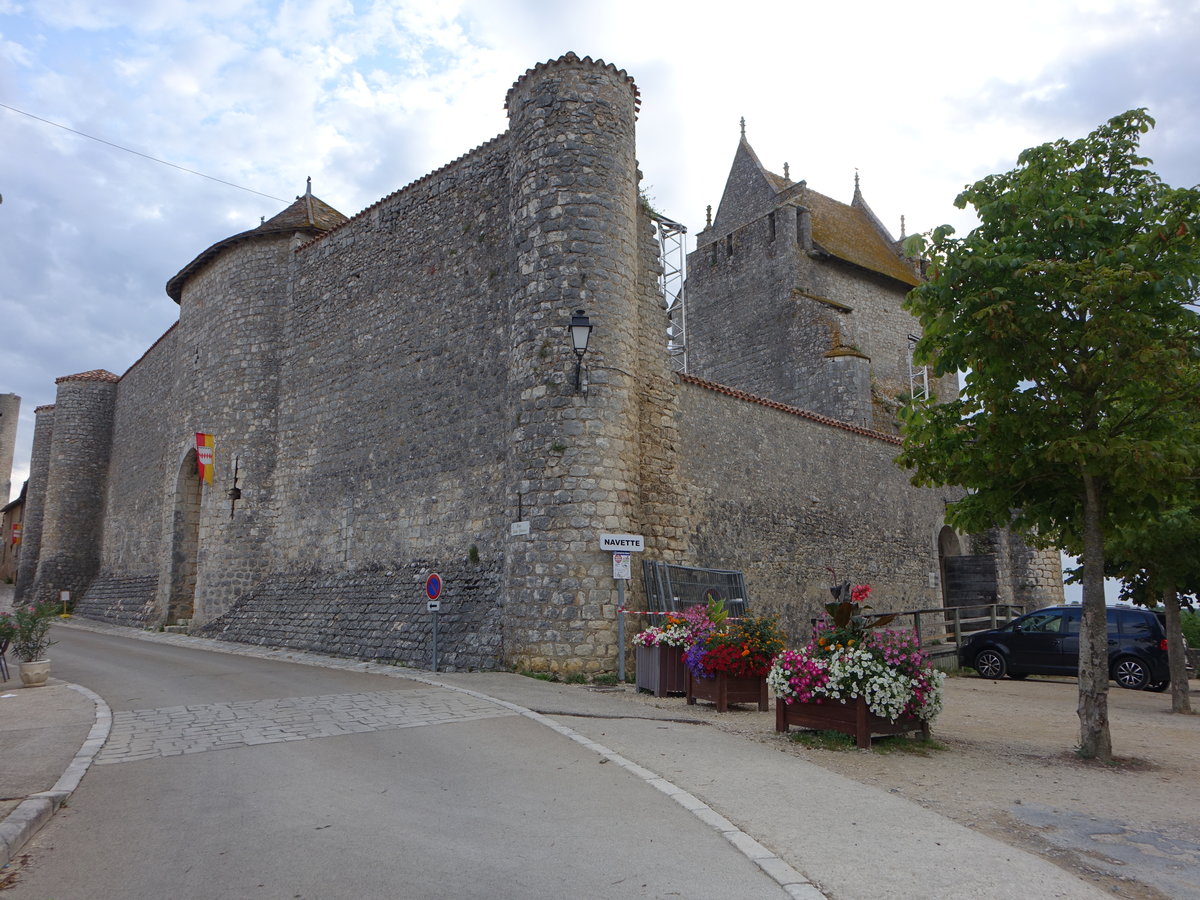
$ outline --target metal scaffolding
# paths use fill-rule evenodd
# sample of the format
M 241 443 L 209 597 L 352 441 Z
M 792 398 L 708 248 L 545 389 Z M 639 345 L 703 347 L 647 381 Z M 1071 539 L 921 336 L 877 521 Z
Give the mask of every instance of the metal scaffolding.
M 686 313 L 685 293 L 686 287 L 686 227 L 659 214 L 652 213 L 659 245 L 662 270 L 659 280 L 659 286 L 668 320 L 666 349 L 673 368 L 679 372 L 687 372 Z
M 912 354 L 919 338 L 915 335 L 909 334 L 909 393 L 913 402 L 929 400 L 928 368 L 924 366 L 918 366 Z

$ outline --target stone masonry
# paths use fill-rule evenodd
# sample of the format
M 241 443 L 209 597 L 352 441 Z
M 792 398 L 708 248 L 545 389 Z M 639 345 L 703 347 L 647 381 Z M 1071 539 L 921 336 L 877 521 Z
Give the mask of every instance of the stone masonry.
M 59 379 L 57 404 L 38 410 L 18 591 L 40 597 L 71 589 L 79 614 L 135 626 L 182 625 L 222 639 L 426 666 L 432 638 L 423 585 L 431 572 L 444 578 L 438 645 L 443 665 L 454 669 L 522 667 L 567 673 L 612 671 L 618 658 L 616 589 L 601 532 L 644 534 L 649 559 L 746 570 L 753 604 L 802 623 L 832 565 L 850 579 L 873 580 L 894 604 L 936 603 L 944 497 L 912 488 L 891 460 L 897 451 L 887 400 L 906 385 L 908 321 L 897 307 L 914 271 L 877 232 L 864 202 L 848 207 L 763 176 L 747 144 L 739 153 L 716 224 L 702 233 L 691 267 L 699 299 L 688 315 L 696 377 L 673 374 L 664 348 L 667 322 L 651 215 L 639 199 L 634 129 L 641 96 L 630 75 L 605 62 L 568 54 L 525 71 L 506 94 L 507 131 L 347 219 L 308 190 L 275 218 L 207 248 L 166 284 L 180 320 L 121 377 L 98 371 Z M 581 309 L 594 325 L 578 392 L 566 324 Z M 198 476 L 195 433 L 214 436 L 213 483 Z M 751 294 L 770 306 L 738 312 L 728 308 Z M 764 327 L 763 316 L 790 316 L 783 333 Z M 644 608 L 636 574 L 627 603 Z

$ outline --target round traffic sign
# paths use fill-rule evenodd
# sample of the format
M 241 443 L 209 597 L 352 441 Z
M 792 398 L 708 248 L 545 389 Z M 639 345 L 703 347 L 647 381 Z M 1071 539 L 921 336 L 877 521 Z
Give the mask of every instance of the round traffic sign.
M 428 599 L 435 600 L 439 598 L 442 588 L 442 578 L 436 573 L 432 573 L 426 578 L 425 588 Z

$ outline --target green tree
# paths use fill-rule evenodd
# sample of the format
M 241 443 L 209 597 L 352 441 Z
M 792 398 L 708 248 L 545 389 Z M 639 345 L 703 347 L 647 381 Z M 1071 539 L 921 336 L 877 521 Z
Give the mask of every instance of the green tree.
M 1190 492 L 1190 503 L 1181 502 L 1169 509 L 1150 513 L 1140 520 L 1133 518 L 1115 529 L 1106 556 L 1108 574 L 1122 579 L 1121 599 L 1152 607 L 1162 603 L 1165 613 L 1173 713 L 1191 713 L 1182 623 L 1181 596 L 1195 598 L 1200 592 L 1200 501 L 1195 480 L 1180 483 L 1181 492 Z
M 1138 496 L 1141 510 L 1171 495 L 1172 486 L 1196 470 L 1197 446 L 1181 439 L 1174 424 L 1195 402 L 1200 375 L 1196 360 L 1197 318 L 1186 306 L 1196 297 L 1200 276 L 1196 230 L 1200 220 L 1200 191 L 1164 185 L 1138 153 L 1140 138 L 1154 123 L 1144 109 L 1119 115 L 1081 140 L 1059 140 L 1023 151 L 1014 170 L 970 184 L 955 200 L 959 209 L 971 204 L 981 224 L 961 239 L 946 225 L 934 230 L 926 246 L 908 246 L 929 256 L 928 280 L 910 294 L 905 304 L 924 329 L 915 354 L 938 373 L 964 372 L 964 388 L 955 402 L 909 406 L 904 413 L 904 449 L 897 461 L 913 470 L 914 484 L 960 484 L 969 492 L 947 512 L 951 524 L 970 530 L 1007 525 L 1043 546 L 1061 546 L 1081 558 L 1083 593 L 1079 682 L 1080 754 L 1111 759 L 1107 704 L 1108 679 L 1104 576 L 1106 534 L 1124 507 L 1112 499 Z

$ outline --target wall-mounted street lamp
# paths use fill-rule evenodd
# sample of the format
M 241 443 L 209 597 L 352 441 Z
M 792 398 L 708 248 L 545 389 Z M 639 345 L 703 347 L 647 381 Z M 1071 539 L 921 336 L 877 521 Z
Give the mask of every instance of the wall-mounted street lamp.
M 592 326 L 584 310 L 580 309 L 572 316 L 568 329 L 570 333 L 573 349 L 577 359 L 575 378 L 575 392 L 581 392 L 581 371 L 582 359 L 587 350 Z

